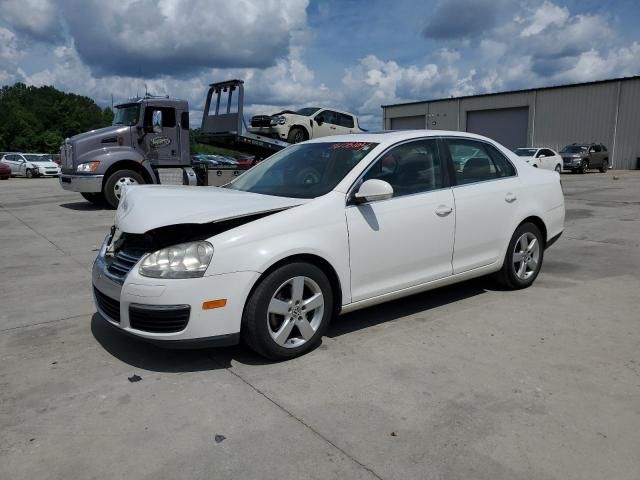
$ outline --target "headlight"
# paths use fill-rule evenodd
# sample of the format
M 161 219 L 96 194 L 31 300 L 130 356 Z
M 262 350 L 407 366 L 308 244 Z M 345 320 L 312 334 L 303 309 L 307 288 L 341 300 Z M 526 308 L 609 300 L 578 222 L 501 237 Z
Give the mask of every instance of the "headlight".
M 89 162 L 83 163 L 78 165 L 76 169 L 77 172 L 82 172 L 86 173 L 91 172 L 95 172 L 97 169 L 100 163 L 99 161 L 91 161 L 93 162 Z
M 211 260 L 213 253 L 213 246 L 209 243 L 205 241 L 197 241 L 175 245 L 162 249 L 147 255 L 142 261 L 139 268 L 139 273 L 144 276 L 154 278 L 194 278 L 203 276 Z
M 271 118 L 270 123 L 271 126 L 280 125 L 282 125 L 286 123 L 286 118 L 283 116 L 275 116 Z

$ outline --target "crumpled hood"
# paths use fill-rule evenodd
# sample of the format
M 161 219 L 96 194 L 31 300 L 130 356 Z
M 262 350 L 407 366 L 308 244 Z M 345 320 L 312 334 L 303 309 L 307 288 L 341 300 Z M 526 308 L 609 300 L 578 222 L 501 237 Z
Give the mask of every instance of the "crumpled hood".
M 205 187 L 158 185 L 149 185 L 145 186 L 131 186 L 127 188 L 116 213 L 116 227 L 122 232 L 140 234 L 160 227 L 181 224 L 202 224 L 242 217 L 255 214 L 286 209 L 305 203 L 309 200 L 304 199 L 270 196 L 217 187 Z

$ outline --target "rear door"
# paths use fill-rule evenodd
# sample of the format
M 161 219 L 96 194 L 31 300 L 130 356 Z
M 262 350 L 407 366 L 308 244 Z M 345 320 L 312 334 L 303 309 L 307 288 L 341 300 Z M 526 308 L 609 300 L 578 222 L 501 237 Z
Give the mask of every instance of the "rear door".
M 355 124 L 355 120 L 353 116 L 349 114 L 343 113 L 338 112 L 338 127 L 339 133 L 352 133 L 356 132 Z
M 500 260 L 504 252 L 504 248 L 513 232 L 511 231 L 518 198 L 518 187 L 519 181 L 516 170 L 509 160 L 492 145 L 483 141 L 458 137 L 445 138 L 446 149 L 454 165 L 463 163 L 463 167 L 459 170 L 454 169 L 454 181 L 453 192 L 455 201 L 456 221 L 453 260 L 453 273 L 456 274 L 492 264 Z M 474 157 L 465 159 L 455 157 L 472 149 L 476 152 Z

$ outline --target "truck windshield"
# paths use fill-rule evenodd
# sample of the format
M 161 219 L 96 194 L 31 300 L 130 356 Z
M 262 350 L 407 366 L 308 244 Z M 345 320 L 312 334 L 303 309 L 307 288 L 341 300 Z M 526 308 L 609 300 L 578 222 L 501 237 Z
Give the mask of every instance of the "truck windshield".
M 320 109 L 317 107 L 307 107 L 301 109 L 297 111 L 297 114 L 304 116 L 310 116 L 312 115 Z
M 268 195 L 301 198 L 314 198 L 330 192 L 355 166 L 362 159 L 375 147 L 378 143 L 360 142 L 329 142 L 325 143 L 310 143 L 291 146 L 273 155 L 249 170 L 227 186 L 227 188 Z
M 117 125 L 132 126 L 138 124 L 138 118 L 139 114 L 140 106 L 139 104 L 129 104 L 127 105 L 122 105 L 115 107 L 114 117 L 112 125 L 116 126 Z

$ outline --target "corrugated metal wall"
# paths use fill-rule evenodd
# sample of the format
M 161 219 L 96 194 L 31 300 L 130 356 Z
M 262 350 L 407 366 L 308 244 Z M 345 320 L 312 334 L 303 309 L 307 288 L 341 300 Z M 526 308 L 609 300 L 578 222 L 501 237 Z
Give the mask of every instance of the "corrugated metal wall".
M 399 117 L 426 116 L 427 128 L 466 131 L 468 112 L 523 107 L 528 107 L 527 146 L 551 147 L 557 150 L 570 143 L 599 142 L 605 144 L 611 153 L 610 162 L 615 168 L 628 169 L 636 167 L 636 158 L 640 156 L 640 78 L 631 78 L 597 83 L 572 85 L 564 87 L 434 101 L 384 107 L 384 127 L 389 130 Z

